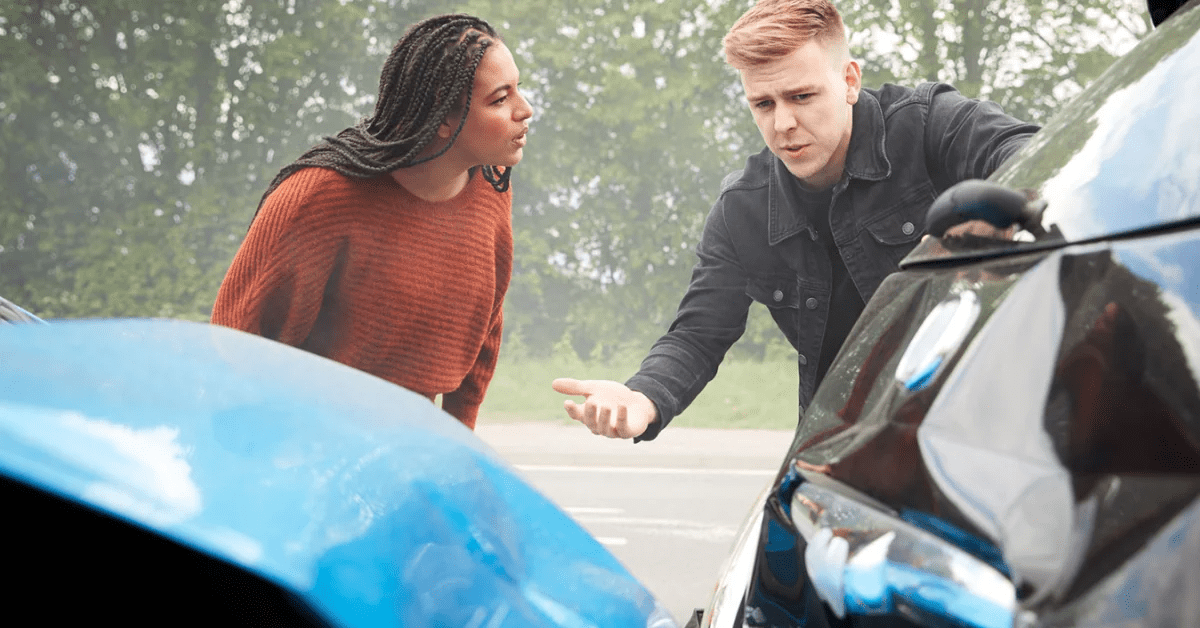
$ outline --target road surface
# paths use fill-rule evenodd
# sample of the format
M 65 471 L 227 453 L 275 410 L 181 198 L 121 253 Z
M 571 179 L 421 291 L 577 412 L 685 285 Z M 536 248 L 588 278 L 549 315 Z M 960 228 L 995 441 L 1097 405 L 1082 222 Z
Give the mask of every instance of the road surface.
M 763 430 L 727 430 L 669 427 L 655 441 L 638 443 L 594 436 L 580 425 L 544 422 L 488 424 L 483 420 L 476 429 L 480 437 L 513 464 L 534 486 L 557 503 L 607 547 L 637 577 L 657 596 L 682 626 L 694 607 L 704 607 L 736 534 L 754 499 L 774 476 L 792 439 L 791 431 Z

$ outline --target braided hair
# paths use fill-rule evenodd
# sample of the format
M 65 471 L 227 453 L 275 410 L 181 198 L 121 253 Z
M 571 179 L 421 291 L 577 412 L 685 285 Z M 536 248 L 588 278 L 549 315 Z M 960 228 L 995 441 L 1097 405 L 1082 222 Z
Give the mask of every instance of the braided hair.
M 484 20 L 464 14 L 448 14 L 430 18 L 412 25 L 397 42 L 383 66 L 374 113 L 334 136 L 327 136 L 277 174 L 260 200 L 255 217 L 269 195 L 290 175 L 306 167 L 325 167 L 352 178 L 367 179 L 432 160 L 446 152 L 458 137 L 469 114 L 476 70 L 491 43 L 500 39 L 496 31 Z M 433 140 L 440 125 L 461 109 L 460 120 L 446 146 L 430 156 L 420 156 Z M 483 176 L 498 193 L 508 190 L 512 169 L 482 165 Z

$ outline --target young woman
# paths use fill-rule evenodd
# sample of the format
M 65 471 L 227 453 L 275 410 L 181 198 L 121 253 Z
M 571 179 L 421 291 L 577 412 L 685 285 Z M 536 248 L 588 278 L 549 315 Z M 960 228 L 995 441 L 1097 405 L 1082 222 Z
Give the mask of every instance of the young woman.
M 282 169 L 264 195 L 248 233 L 222 283 L 213 309 L 212 322 L 268 337 L 344 363 L 434 399 L 442 394 L 442 407 L 471 429 L 494 369 L 501 340 L 502 304 L 511 274 L 512 251 L 510 174 L 521 158 L 532 110 L 520 93 L 515 60 L 491 25 L 467 15 L 442 15 L 413 25 L 395 46 L 384 65 L 374 115 L 311 148 L 295 162 Z

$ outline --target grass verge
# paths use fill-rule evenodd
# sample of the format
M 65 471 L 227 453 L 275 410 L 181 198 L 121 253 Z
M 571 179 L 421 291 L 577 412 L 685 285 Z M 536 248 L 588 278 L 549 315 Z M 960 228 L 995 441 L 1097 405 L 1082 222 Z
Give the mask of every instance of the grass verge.
M 749 429 L 794 429 L 797 421 L 797 375 L 795 363 L 791 360 L 755 361 L 726 360 L 721 366 L 718 374 L 689 408 L 671 423 L 676 426 Z M 562 407 L 564 396 L 552 391 L 551 380 L 560 377 L 573 377 L 577 379 L 607 379 L 623 381 L 637 370 L 638 362 L 605 364 L 557 359 L 505 359 L 502 355 L 480 413 L 480 422 L 504 423 L 530 421 L 571 422 Z

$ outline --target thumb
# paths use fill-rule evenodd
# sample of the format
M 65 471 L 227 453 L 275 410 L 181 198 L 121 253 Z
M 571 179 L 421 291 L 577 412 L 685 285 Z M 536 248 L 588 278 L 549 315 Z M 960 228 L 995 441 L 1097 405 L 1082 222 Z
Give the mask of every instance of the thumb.
M 559 378 L 552 381 L 552 388 L 557 392 L 568 395 L 581 395 L 585 396 L 589 395 L 593 392 L 593 388 L 585 382 L 570 378 Z

